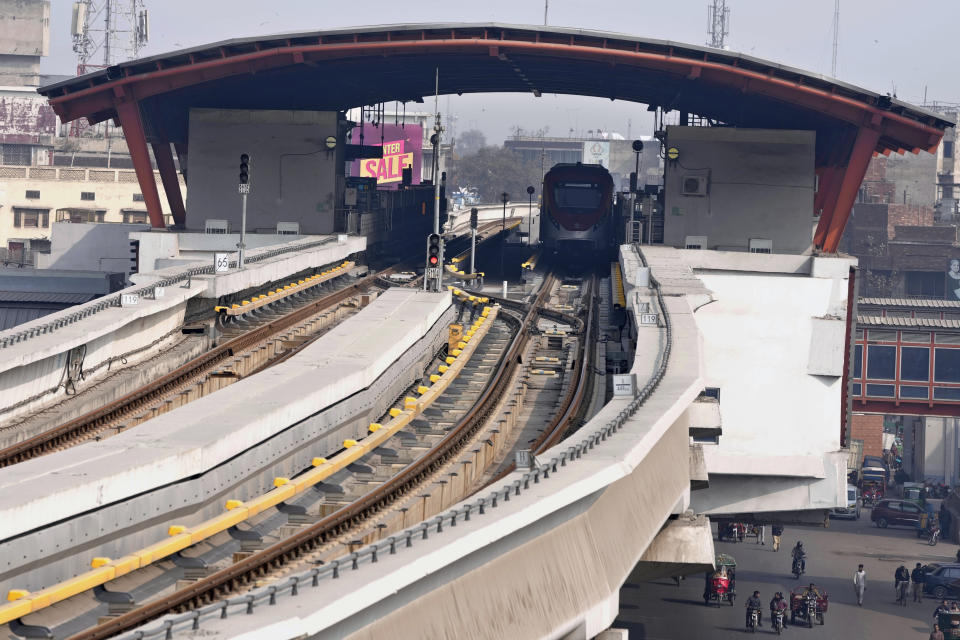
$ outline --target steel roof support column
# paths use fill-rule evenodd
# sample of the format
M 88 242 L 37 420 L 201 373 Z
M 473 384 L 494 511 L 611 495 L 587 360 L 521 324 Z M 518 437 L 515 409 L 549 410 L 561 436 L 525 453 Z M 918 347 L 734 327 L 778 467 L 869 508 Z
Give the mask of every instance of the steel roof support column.
M 823 212 L 815 236 L 815 246 L 827 253 L 836 253 L 844 229 L 846 225 L 861 184 L 880 137 L 879 130 L 861 126 L 858 132 L 846 166 L 838 169 L 836 195 L 826 194 L 823 201 Z
M 173 219 L 175 224 L 181 227 L 185 227 L 185 209 L 170 144 L 169 142 L 152 143 L 154 156 Z
M 165 228 L 164 218 L 156 182 L 154 176 L 138 101 L 120 98 L 116 101 L 115 106 L 121 124 L 151 223 L 152 228 Z
M 814 238 L 814 244 L 817 248 L 822 246 L 826 236 L 826 231 L 829 224 L 829 218 L 823 223 L 825 216 L 829 217 L 832 213 L 828 214 L 826 204 L 835 202 L 842 177 L 842 168 L 835 166 L 827 166 L 816 169 L 818 178 L 817 191 L 814 198 L 814 215 L 820 217 Z

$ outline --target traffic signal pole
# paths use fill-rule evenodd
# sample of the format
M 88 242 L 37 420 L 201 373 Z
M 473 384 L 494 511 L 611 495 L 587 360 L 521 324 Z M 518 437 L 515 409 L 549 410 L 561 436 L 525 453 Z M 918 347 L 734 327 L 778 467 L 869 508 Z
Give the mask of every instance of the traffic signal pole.
M 243 153 L 240 157 L 239 188 L 239 192 L 241 196 L 241 217 L 240 240 L 238 246 L 238 268 L 243 269 L 244 267 L 247 200 L 250 188 L 249 179 L 249 154 Z

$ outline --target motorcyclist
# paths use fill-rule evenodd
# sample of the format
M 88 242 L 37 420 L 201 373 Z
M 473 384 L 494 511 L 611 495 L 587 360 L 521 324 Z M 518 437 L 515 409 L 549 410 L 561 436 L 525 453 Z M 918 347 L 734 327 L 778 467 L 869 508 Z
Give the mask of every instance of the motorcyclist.
M 802 541 L 798 541 L 796 545 L 792 550 L 792 558 L 795 560 L 799 560 L 801 565 L 801 571 L 805 573 L 805 552 L 803 548 Z
M 769 604 L 771 615 L 771 624 L 775 619 L 777 611 L 781 611 L 784 613 L 783 620 L 783 627 L 787 628 L 786 619 L 786 610 L 788 607 L 787 603 L 783 596 L 782 592 L 777 591 Z
M 745 605 L 746 609 L 745 625 L 749 625 L 751 613 L 752 611 L 756 610 L 757 616 L 758 626 L 762 626 L 762 602 L 759 591 L 754 591 L 752 596 L 747 601 Z

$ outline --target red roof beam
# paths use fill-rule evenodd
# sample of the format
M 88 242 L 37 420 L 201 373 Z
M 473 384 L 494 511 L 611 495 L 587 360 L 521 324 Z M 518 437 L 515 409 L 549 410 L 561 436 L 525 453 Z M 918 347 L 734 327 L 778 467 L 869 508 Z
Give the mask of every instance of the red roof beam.
M 939 142 L 942 132 L 934 127 L 878 107 L 819 88 L 720 62 L 705 61 L 694 58 L 642 51 L 630 51 L 602 48 L 596 44 L 565 45 L 542 42 L 500 40 L 501 46 L 509 51 L 547 55 L 561 59 L 574 58 L 635 65 L 687 75 L 692 66 L 700 67 L 702 80 L 731 85 L 749 84 L 749 91 L 806 107 L 859 126 L 878 117 L 882 119 L 884 128 L 893 127 L 909 134 L 910 145 L 929 149 Z M 487 42 L 477 38 L 453 40 L 361 42 L 277 48 L 198 62 L 190 67 L 153 71 L 119 79 L 73 93 L 51 99 L 51 104 L 62 111 L 61 118 L 67 120 L 85 115 L 84 110 L 59 106 L 95 94 L 103 93 L 120 84 L 129 85 L 138 99 L 222 77 L 290 63 L 295 51 L 315 59 L 412 53 L 425 54 L 441 54 L 453 51 L 468 52 L 489 47 Z M 926 144 L 914 144 L 915 131 L 921 131 Z M 263 59 L 270 59 L 270 63 L 254 68 L 247 65 Z M 105 103 L 95 99 L 92 103 L 101 110 Z M 168 82 L 172 76 L 181 76 L 177 82 Z M 208 72 L 215 69 L 219 72 L 211 76 Z M 228 70 L 219 69 L 223 65 L 230 65 Z

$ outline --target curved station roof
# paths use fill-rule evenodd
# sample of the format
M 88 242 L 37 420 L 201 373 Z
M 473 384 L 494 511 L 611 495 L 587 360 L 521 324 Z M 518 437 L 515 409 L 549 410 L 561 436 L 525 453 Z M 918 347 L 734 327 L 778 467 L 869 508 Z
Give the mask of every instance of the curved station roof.
M 439 93 L 512 92 L 574 94 L 632 101 L 703 116 L 729 126 L 816 130 L 818 167 L 846 166 L 862 129 L 871 131 L 858 148 L 882 153 L 933 150 L 950 122 L 927 110 L 837 80 L 738 53 L 678 43 L 596 31 L 490 23 L 390 25 L 235 39 L 128 62 L 40 89 L 64 122 L 86 116 L 93 123 L 120 116 L 123 103 L 137 103 L 147 141 L 186 143 L 189 108 L 341 110 L 360 105 L 397 100 L 419 101 L 435 92 L 435 74 L 439 73 Z

